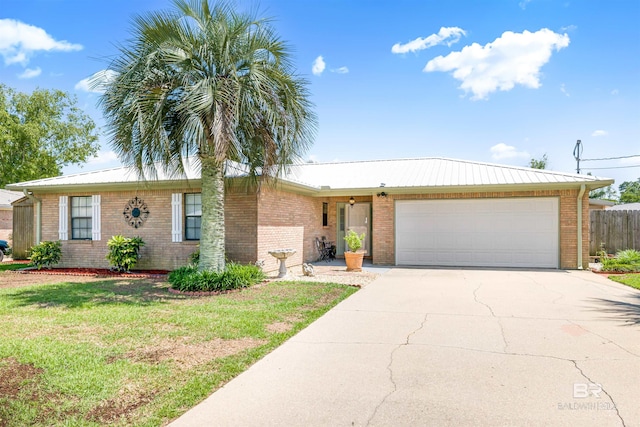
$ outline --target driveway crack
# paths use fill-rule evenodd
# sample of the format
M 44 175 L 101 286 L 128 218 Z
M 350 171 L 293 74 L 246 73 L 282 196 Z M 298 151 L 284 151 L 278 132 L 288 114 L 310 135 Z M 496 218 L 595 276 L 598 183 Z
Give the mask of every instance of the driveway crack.
M 552 305 L 558 303 L 556 302 L 566 297 L 566 295 L 561 292 L 551 289 L 545 285 L 545 284 L 538 281 L 533 277 L 528 276 L 530 275 L 522 274 L 521 272 L 521 276 L 527 279 L 533 283 L 545 289 L 546 291 L 559 295 L 559 296 L 551 301 Z
M 388 364 L 386 368 L 389 373 L 389 379 L 392 385 L 392 390 L 383 397 L 379 404 L 375 407 L 373 412 L 365 424 L 369 426 L 371 422 L 375 417 L 379 409 L 386 401 L 389 397 L 397 391 L 397 385 L 394 378 L 393 372 L 394 354 L 401 348 L 409 345 L 411 337 L 416 333 L 422 329 L 423 329 L 427 321 L 429 314 L 425 314 L 423 319 L 418 327 L 409 333 L 406 337 L 405 342 L 400 344 L 393 349 L 390 354 L 390 359 Z
M 496 316 L 491 306 L 483 302 L 478 299 L 477 291 L 481 288 L 483 284 L 481 283 L 473 290 L 474 301 L 486 307 L 490 312 L 492 317 L 495 318 L 500 328 L 502 340 L 503 340 L 503 353 L 507 353 L 508 344 L 505 335 L 504 328 L 501 321 L 500 317 Z
M 598 337 L 604 340 L 608 343 L 612 344 L 629 354 L 636 357 L 640 357 L 640 355 L 637 354 L 623 347 L 614 341 L 606 337 L 592 331 L 589 328 L 568 319 L 565 319 L 567 322 L 577 326 L 589 333 Z
M 566 359 L 573 363 L 575 367 L 586 380 L 591 384 L 598 384 L 600 391 L 606 395 L 612 403 L 617 415 L 621 422 L 623 427 L 626 427 L 626 424 L 619 411 L 618 407 L 616 403 L 612 397 L 605 389 L 601 384 L 597 383 L 586 375 L 578 365 L 575 360 Z

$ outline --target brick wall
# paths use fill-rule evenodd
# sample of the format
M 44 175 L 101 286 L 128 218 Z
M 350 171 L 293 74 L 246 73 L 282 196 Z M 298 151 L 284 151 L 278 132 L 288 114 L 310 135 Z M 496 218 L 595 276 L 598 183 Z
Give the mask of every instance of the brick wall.
M 185 241 L 173 244 L 171 237 L 171 194 L 181 192 L 193 192 L 193 189 L 182 189 L 156 191 L 152 190 L 113 192 L 101 192 L 101 241 L 71 240 L 63 241 L 63 254 L 60 266 L 108 268 L 110 263 L 106 260 L 107 248 L 107 241 L 114 235 L 120 234 L 129 237 L 140 236 L 146 244 L 140 251 L 141 257 L 135 269 L 173 269 L 187 263 L 189 255 L 197 249 L 197 241 Z M 42 201 L 42 240 L 58 240 L 59 210 L 59 194 L 37 195 Z M 123 216 L 123 211 L 128 201 L 136 196 L 143 200 L 149 209 L 150 215 L 144 224 L 136 229 L 127 224 Z M 70 198 L 74 196 L 89 196 L 93 193 L 66 193 Z
M 225 238 L 226 256 L 230 260 L 242 263 L 254 263 L 258 258 L 257 251 L 257 237 L 258 233 L 257 218 L 257 209 L 258 197 L 254 190 L 244 190 L 239 189 L 228 189 L 225 195 Z
M 0 240 L 9 240 L 9 236 L 11 235 L 12 231 L 13 217 L 13 213 L 11 208 L 0 208 Z
M 12 228 L 12 223 L 13 213 L 11 208 L 0 208 L 0 229 L 5 230 L 11 230 Z
M 63 255 L 60 267 L 89 267 L 106 268 L 110 266 L 106 259 L 107 249 L 107 242 L 112 235 L 121 234 L 127 237 L 140 236 L 146 244 L 140 251 L 141 256 L 136 269 L 164 269 L 171 270 L 188 263 L 189 255 L 197 250 L 199 241 L 172 242 L 171 233 L 171 193 L 190 193 L 199 192 L 200 188 L 183 188 L 181 189 L 108 192 L 70 193 L 62 194 L 71 197 L 101 194 L 101 241 L 71 240 L 63 241 Z M 226 255 L 228 259 L 244 263 L 253 263 L 257 259 L 257 196 L 255 192 L 230 189 L 225 196 Z M 58 240 L 59 208 L 59 194 L 38 195 L 42 200 L 42 240 Z M 126 203 L 136 195 L 146 203 L 150 213 L 149 217 L 143 225 L 137 229 L 130 226 L 124 221 L 123 212 Z
M 293 266 L 316 260 L 318 256 L 315 246 L 314 239 L 324 235 L 329 236 L 328 227 L 322 227 L 322 203 L 329 200 L 325 198 L 315 198 L 268 188 L 264 188 L 260 191 L 258 209 L 257 258 L 265 261 L 265 271 L 277 270 L 279 262 L 269 254 L 269 250 L 285 248 L 292 248 L 296 250 L 295 254 L 287 260 L 287 266 Z
M 395 264 L 395 231 L 394 226 L 395 218 L 395 200 L 463 199 L 476 198 L 531 197 L 559 197 L 560 221 L 560 268 L 577 269 L 577 201 L 578 189 L 556 190 L 509 192 L 448 193 L 401 195 L 390 195 L 385 198 L 373 197 L 373 264 Z M 583 221 L 582 227 L 583 231 L 583 266 L 588 267 L 589 215 L 588 191 L 586 191 L 583 200 L 583 207 L 582 211 Z

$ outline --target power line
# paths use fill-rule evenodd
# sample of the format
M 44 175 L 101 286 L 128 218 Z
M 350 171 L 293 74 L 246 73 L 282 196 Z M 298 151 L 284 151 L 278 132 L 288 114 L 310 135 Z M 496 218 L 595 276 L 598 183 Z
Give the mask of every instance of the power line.
M 610 160 L 625 159 L 627 158 L 640 157 L 640 154 L 636 154 L 638 155 L 634 155 L 615 157 L 602 158 L 588 159 L 580 159 L 580 161 L 591 161 Z
M 583 168 L 583 170 L 588 170 L 607 169 L 614 169 L 631 168 L 635 168 L 640 167 L 640 165 L 630 165 L 632 166 L 627 166 L 609 167 L 597 167 L 587 168 Z M 585 159 L 580 159 L 583 160 Z

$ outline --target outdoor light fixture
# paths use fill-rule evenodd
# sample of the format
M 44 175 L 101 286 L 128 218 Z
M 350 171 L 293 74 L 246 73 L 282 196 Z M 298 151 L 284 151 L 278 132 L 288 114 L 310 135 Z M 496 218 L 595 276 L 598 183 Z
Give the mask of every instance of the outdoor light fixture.
M 379 193 L 377 193 L 377 197 L 381 197 L 385 198 L 387 197 L 387 193 L 383 191 Z
M 355 199 L 352 197 L 350 197 L 349 202 L 350 206 L 353 206 L 355 203 Z

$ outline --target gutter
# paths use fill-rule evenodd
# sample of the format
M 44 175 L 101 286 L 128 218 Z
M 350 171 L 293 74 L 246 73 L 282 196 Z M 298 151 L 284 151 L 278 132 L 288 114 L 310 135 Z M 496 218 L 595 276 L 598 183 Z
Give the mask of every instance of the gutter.
M 582 251 L 583 247 L 582 242 L 582 204 L 582 198 L 585 192 L 586 188 L 585 184 L 582 184 L 577 199 L 577 233 L 578 245 L 577 249 L 578 263 L 578 270 L 583 270 L 583 260 Z
M 29 192 L 29 189 L 24 189 L 23 192 L 25 196 L 35 203 L 36 211 L 36 221 L 35 244 L 38 245 L 41 241 L 41 234 L 42 228 L 41 217 L 41 213 L 42 209 L 41 200 L 33 196 L 33 192 Z

